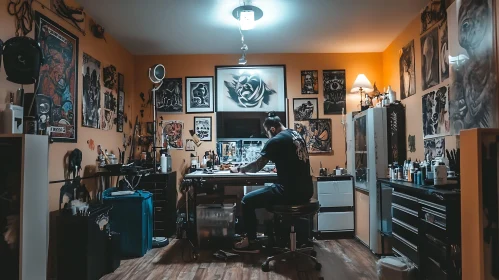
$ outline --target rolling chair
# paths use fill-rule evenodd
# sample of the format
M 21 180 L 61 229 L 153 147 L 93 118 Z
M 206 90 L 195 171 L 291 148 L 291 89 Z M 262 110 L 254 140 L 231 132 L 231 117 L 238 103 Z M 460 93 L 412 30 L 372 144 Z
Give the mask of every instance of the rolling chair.
M 279 251 L 279 254 L 268 257 L 261 267 L 264 272 L 270 271 L 269 263 L 272 261 L 278 261 L 284 259 L 291 259 L 299 257 L 305 257 L 311 259 L 315 264 L 315 269 L 320 270 L 323 266 L 316 260 L 316 252 L 310 247 L 296 249 L 296 233 L 294 227 L 294 221 L 298 218 L 309 216 L 311 216 L 317 213 L 320 207 L 319 202 L 312 198 L 308 203 L 304 204 L 282 205 L 274 205 L 266 209 L 275 215 L 275 218 L 283 220 L 290 220 L 291 222 L 290 244 L 289 248 L 273 248 Z

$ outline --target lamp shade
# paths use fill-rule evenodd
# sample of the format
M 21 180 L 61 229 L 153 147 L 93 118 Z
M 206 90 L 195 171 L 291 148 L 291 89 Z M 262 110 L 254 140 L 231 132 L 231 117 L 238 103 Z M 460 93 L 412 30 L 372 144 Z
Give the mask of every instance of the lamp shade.
M 356 93 L 360 91 L 360 87 L 365 93 L 369 93 L 373 91 L 374 90 L 372 84 L 364 74 L 359 74 L 355 81 L 351 90 L 351 93 Z
M 241 11 L 239 19 L 240 22 L 240 26 L 241 30 L 249 30 L 254 28 L 255 24 L 255 20 L 254 11 L 252 10 L 245 10 Z

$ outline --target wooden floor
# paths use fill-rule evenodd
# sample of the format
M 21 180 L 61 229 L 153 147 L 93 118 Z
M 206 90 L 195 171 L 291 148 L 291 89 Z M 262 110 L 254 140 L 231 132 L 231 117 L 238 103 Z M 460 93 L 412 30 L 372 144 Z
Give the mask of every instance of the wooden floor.
M 375 267 L 376 257 L 365 247 L 352 238 L 343 240 L 317 241 L 315 247 L 318 259 L 323 266 L 320 272 L 315 271 L 312 261 L 300 259 L 295 261 L 271 263 L 271 272 L 266 273 L 261 271 L 261 263 L 266 257 L 262 254 L 248 254 L 238 257 L 234 260 L 225 262 L 212 258 L 212 252 L 206 250 L 201 252 L 199 260 L 192 262 L 184 262 L 182 258 L 188 259 L 190 254 L 182 255 L 182 250 L 186 247 L 184 241 L 174 240 L 168 247 L 150 250 L 143 258 L 122 261 L 120 267 L 112 274 L 104 276 L 101 280 L 127 280 L 131 279 L 144 280 L 162 279 L 201 280 L 221 280 L 232 279 L 251 280 L 270 279 L 274 280 L 288 279 L 311 280 L 323 279 L 328 280 L 377 279 Z

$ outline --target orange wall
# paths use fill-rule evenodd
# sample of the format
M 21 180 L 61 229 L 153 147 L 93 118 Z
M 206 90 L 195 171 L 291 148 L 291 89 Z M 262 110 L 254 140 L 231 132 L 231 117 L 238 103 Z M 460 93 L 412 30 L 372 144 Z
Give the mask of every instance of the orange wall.
M 78 128 L 77 134 L 78 138 L 78 143 L 55 143 L 50 145 L 49 162 L 49 181 L 64 179 L 64 164 L 63 159 L 66 153 L 76 148 L 81 149 L 83 156 L 82 166 L 95 166 L 95 161 L 98 152 L 90 150 L 87 144 L 87 140 L 93 139 L 96 144 L 100 144 L 104 147 L 117 153 L 117 148 L 121 146 L 122 142 L 122 133 L 118 133 L 115 129 L 111 131 L 105 131 L 96 129 L 81 127 L 82 117 L 81 113 L 82 87 L 82 53 L 85 52 L 92 56 L 101 62 L 101 67 L 110 63 L 117 67 L 118 72 L 123 73 L 125 77 L 125 92 L 126 96 L 125 107 L 129 116 L 132 108 L 127 108 L 131 103 L 134 85 L 134 59 L 132 55 L 122 47 L 110 36 L 106 34 L 106 41 L 98 39 L 92 36 L 87 25 L 87 35 L 83 36 L 80 32 L 50 11 L 41 8 L 41 5 L 33 1 L 33 8 L 39 11 L 72 33 L 79 37 L 78 87 L 78 114 L 77 118 Z M 0 37 L 4 42 L 15 35 L 15 27 L 14 18 L 7 13 L 7 5 L 10 0 L 0 0 Z M 9 98 L 9 92 L 15 92 L 19 85 L 6 81 L 5 72 L 0 70 L 0 103 L 8 102 Z M 62 184 L 51 184 L 49 187 L 49 203 L 50 211 L 58 209 L 59 191 Z M 25 92 L 33 92 L 33 86 L 25 86 Z M 95 185 L 95 180 L 85 182 L 88 186 Z M 123 127 L 126 134 L 129 130 L 128 125 Z M 44 0 L 41 2 L 49 4 L 50 0 Z M 28 35 L 34 37 L 34 30 Z M 87 15 L 87 23 L 89 18 Z
M 417 159 L 424 159 L 423 125 L 422 120 L 422 96 L 427 93 L 446 85 L 449 85 L 450 79 L 445 80 L 438 85 L 422 92 L 421 55 L 420 30 L 421 21 L 418 15 L 405 29 L 389 46 L 383 53 L 383 83 L 387 85 L 391 85 L 393 90 L 397 92 L 397 99 L 400 99 L 400 87 L 399 64 L 400 50 L 412 40 L 414 40 L 415 54 L 416 62 L 415 66 L 416 80 L 416 94 L 401 101 L 406 107 L 406 140 L 409 135 L 415 135 L 416 152 L 412 153 L 407 149 L 408 158 Z M 456 136 L 446 136 L 446 149 L 451 149 L 456 148 Z
M 340 115 L 323 115 L 322 70 L 333 69 L 346 69 L 347 93 L 349 91 L 358 73 L 365 73 L 372 83 L 377 81 L 378 87 L 382 90 L 382 53 L 359 53 L 356 54 L 248 54 L 249 65 L 286 64 L 287 95 L 290 100 L 290 108 L 292 108 L 292 98 L 307 97 L 319 99 L 319 118 L 332 118 L 333 154 L 325 155 L 311 155 L 311 163 L 314 175 L 318 175 L 320 163 L 329 170 L 336 166 L 345 167 L 345 140 Z M 151 90 L 152 85 L 148 77 L 148 68 L 157 63 L 163 64 L 167 71 L 167 78 L 184 78 L 188 76 L 214 76 L 214 66 L 219 65 L 237 65 L 237 61 L 240 55 L 174 55 L 152 56 L 136 56 L 136 69 L 135 84 L 136 88 L 134 96 L 133 120 L 139 113 L 142 102 L 138 95 L 141 91 L 146 94 Z M 319 70 L 319 95 L 301 95 L 300 70 Z M 191 138 L 187 131 L 193 128 L 193 116 L 212 116 L 214 126 L 216 121 L 213 114 L 161 114 L 165 120 L 176 120 L 183 121 L 185 126 L 183 135 L 185 144 L 185 139 Z M 190 153 L 182 150 L 171 150 L 173 169 L 178 171 L 182 165 L 184 159 L 190 166 Z M 358 105 L 360 98 L 358 94 L 347 94 L 347 112 L 358 110 Z M 206 150 L 214 150 L 216 141 L 203 143 L 197 150 L 198 155 L 202 155 Z M 152 120 L 152 116 L 147 110 L 140 121 L 145 122 Z M 214 127 L 212 138 L 216 140 L 216 132 Z M 288 116 L 293 118 L 292 111 Z M 183 89 L 185 98 L 185 83 Z M 292 118 L 289 126 L 293 125 Z

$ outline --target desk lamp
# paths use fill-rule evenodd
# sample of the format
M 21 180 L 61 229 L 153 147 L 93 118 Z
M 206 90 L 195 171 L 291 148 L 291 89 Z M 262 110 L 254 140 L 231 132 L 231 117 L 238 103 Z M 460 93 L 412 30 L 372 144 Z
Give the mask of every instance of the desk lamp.
M 359 74 L 354 82 L 353 87 L 352 85 L 351 93 L 355 93 L 359 92 L 360 94 L 360 101 L 361 109 L 362 111 L 368 108 L 370 106 L 364 106 L 362 99 L 363 95 L 364 95 L 373 91 L 373 87 L 371 83 L 364 74 Z

